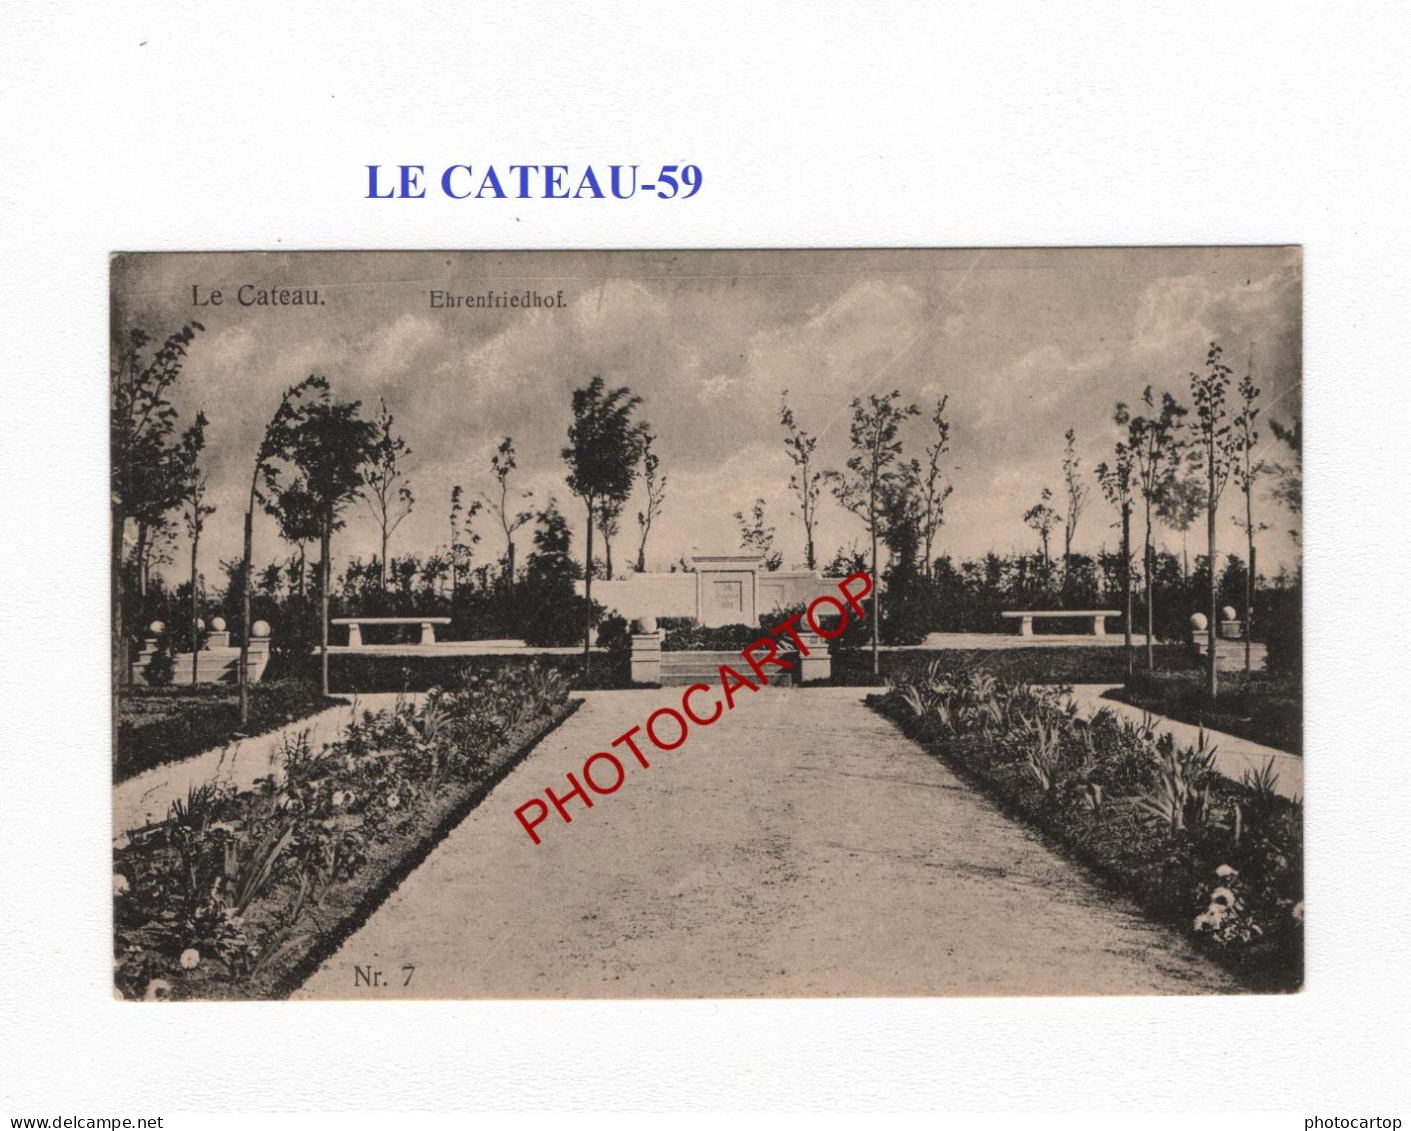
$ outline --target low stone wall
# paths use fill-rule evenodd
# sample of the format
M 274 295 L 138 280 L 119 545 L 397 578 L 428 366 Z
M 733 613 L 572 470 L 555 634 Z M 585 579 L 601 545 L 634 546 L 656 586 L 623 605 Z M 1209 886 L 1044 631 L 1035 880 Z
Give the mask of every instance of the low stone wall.
M 754 674 L 739 652 L 691 651 L 662 652 L 663 632 L 633 634 L 631 645 L 631 680 L 633 684 L 684 686 L 699 682 L 708 683 L 717 679 L 720 665 L 727 665 L 753 680 Z M 793 650 L 789 640 L 780 640 L 780 657 L 793 667 L 788 672 L 772 667 L 766 668 L 772 683 L 799 684 L 830 681 L 831 675 L 831 658 L 827 640 L 807 631 L 801 631 L 799 638 L 808 655 Z

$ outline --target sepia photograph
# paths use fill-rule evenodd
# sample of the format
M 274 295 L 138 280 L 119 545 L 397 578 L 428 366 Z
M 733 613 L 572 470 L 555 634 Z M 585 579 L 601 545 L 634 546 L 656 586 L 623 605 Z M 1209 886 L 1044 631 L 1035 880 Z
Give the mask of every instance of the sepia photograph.
M 873 250 L 120 253 L 111 258 L 112 935 L 115 996 L 121 1000 L 843 997 L 1294 993 L 1303 986 L 1302 253 L 1296 246 Z

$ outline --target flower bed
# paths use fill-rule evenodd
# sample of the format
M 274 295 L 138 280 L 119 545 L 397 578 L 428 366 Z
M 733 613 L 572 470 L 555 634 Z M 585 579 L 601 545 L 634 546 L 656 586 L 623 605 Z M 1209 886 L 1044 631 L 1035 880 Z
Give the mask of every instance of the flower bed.
M 956 674 L 935 663 L 891 685 L 885 695 L 869 696 L 868 703 L 999 801 L 1003 809 L 1049 833 L 1061 848 L 1159 919 L 1187 933 L 1199 948 L 1232 970 L 1250 988 L 1269 992 L 1298 990 L 1303 972 L 1302 808 L 1275 793 L 1267 771 L 1234 783 L 1215 772 L 1211 746 L 1177 749 L 1172 739 L 1103 710 L 1088 720 L 1080 718 L 1062 690 L 1004 681 L 981 669 Z
M 250 723 L 243 729 L 239 725 L 238 689 L 229 685 L 205 684 L 177 687 L 124 686 L 119 699 L 115 784 L 153 767 L 187 758 L 232 741 L 239 730 L 246 735 L 262 734 L 347 701 L 323 697 L 316 683 L 290 679 L 250 685 Z
M 540 739 L 573 712 L 563 677 L 553 670 L 527 665 L 499 674 L 468 673 L 453 690 L 431 690 L 420 708 L 408 701 L 389 711 L 363 713 L 336 741 L 315 752 L 303 737 L 285 744 L 283 777 L 262 778 L 255 789 L 238 793 L 214 784 L 193 788 L 163 822 L 121 839 L 114 852 L 115 984 L 124 999 L 282 997 L 293 991 L 384 899 Z
M 1193 725 L 1203 725 L 1301 756 L 1303 747 L 1302 700 L 1301 686 L 1296 676 L 1276 673 L 1221 672 L 1219 694 L 1212 708 L 1209 703 L 1202 672 L 1177 673 L 1173 672 L 1140 673 L 1124 688 L 1109 694 L 1114 698 Z

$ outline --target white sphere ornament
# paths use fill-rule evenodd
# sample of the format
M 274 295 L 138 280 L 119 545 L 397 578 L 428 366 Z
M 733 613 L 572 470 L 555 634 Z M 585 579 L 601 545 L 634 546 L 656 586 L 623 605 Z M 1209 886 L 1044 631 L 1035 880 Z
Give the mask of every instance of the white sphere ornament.
M 634 621 L 634 631 L 639 634 L 655 634 L 658 629 L 657 618 L 650 616 L 638 618 Z
M 261 638 L 271 636 L 271 627 L 269 623 L 263 620 L 259 620 L 254 623 L 252 630 L 253 636 Z
M 1232 621 L 1236 620 L 1238 615 L 1236 609 L 1231 606 L 1224 606 L 1221 611 L 1221 617 L 1223 621 Z
M 166 630 L 165 623 L 159 620 L 154 620 L 149 626 L 149 633 L 154 636 L 159 636 L 164 634 Z
M 219 616 L 212 619 L 211 626 L 213 631 L 220 632 L 225 631 L 227 626 L 225 619 Z
M 1208 625 L 1208 619 L 1203 613 L 1195 613 L 1190 617 L 1189 622 L 1191 628 L 1196 631 L 1204 631 Z

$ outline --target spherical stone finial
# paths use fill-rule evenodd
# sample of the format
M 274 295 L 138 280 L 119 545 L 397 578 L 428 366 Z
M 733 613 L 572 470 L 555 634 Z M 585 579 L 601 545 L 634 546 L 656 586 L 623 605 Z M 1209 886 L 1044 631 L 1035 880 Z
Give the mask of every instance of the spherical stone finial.
M 1235 621 L 1238 615 L 1236 609 L 1231 606 L 1224 606 L 1221 611 L 1221 619 L 1224 621 Z
M 252 627 L 252 633 L 254 637 L 261 638 L 268 638 L 271 634 L 271 627 L 267 621 L 261 620 L 257 620 Z
M 636 618 L 633 622 L 633 632 L 639 634 L 655 634 L 658 630 L 657 618 L 650 616 Z
M 212 630 L 218 632 L 222 632 L 226 630 L 227 626 L 225 619 L 219 616 L 212 619 L 211 626 Z
M 1197 612 L 1190 617 L 1189 622 L 1191 628 L 1196 631 L 1204 631 L 1208 626 L 1208 618 L 1202 613 Z
M 159 620 L 154 620 L 149 626 L 149 633 L 154 636 L 160 636 L 164 634 L 166 630 L 165 622 Z

